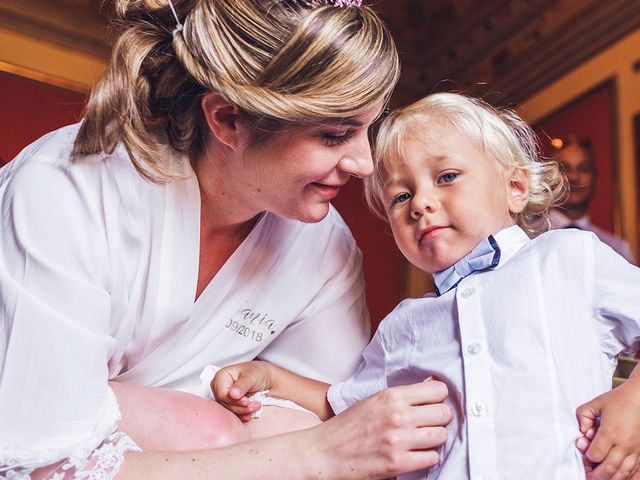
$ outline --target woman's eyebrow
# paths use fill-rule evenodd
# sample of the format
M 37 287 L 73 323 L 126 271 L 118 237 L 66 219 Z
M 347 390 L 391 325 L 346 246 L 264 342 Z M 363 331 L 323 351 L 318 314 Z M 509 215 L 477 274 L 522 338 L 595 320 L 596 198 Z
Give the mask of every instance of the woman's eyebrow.
M 361 121 L 353 118 L 339 118 L 335 119 L 332 119 L 322 123 L 328 126 L 335 126 L 335 125 L 351 127 L 362 127 L 365 123 Z

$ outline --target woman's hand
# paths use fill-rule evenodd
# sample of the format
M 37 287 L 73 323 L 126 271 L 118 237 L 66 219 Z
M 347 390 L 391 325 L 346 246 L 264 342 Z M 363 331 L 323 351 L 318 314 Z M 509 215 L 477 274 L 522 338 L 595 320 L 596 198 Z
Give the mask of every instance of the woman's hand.
M 271 367 L 269 363 L 258 361 L 251 361 L 224 367 L 218 371 L 211 382 L 211 389 L 217 401 L 239 417 L 244 422 L 248 422 L 253 418 L 253 414 L 261 408 L 260 402 L 249 400 L 248 396 L 259 391 L 265 391 L 271 389 L 272 376 Z
M 327 473 L 332 472 L 331 478 L 357 479 L 368 478 L 386 478 L 410 471 L 428 468 L 438 463 L 439 459 L 437 448 L 446 442 L 447 436 L 445 426 L 452 418 L 451 408 L 441 403 L 448 394 L 446 385 L 440 381 L 429 380 L 418 384 L 390 388 L 359 402 L 340 414 L 313 429 L 318 433 L 317 447 L 328 463 Z
M 587 478 L 591 480 L 623 480 L 639 478 L 636 474 L 640 465 L 640 376 L 636 375 L 618 387 L 577 408 L 577 415 L 581 431 L 587 439 L 578 439 L 577 446 L 585 454 L 585 463 L 588 467 Z M 599 418 L 599 427 L 595 427 Z M 588 445 L 589 437 L 593 438 Z

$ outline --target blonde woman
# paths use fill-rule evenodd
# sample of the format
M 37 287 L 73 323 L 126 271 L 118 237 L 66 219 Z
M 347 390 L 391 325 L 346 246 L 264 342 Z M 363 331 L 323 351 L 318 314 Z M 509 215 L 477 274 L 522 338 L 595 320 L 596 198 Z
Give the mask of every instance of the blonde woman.
M 52 132 L 30 146 L 0 172 L 0 431 L 0 474 L 7 478 L 289 478 L 382 478 L 436 463 L 448 410 L 441 403 L 447 393 L 444 385 L 436 381 L 386 391 L 324 424 L 299 408 L 266 408 L 258 428 L 245 429 L 237 418 L 206 397 L 213 367 L 260 357 L 319 380 L 336 382 L 351 374 L 369 337 L 360 254 L 346 225 L 329 203 L 351 177 L 364 177 L 373 171 L 367 131 L 384 106 L 399 75 L 398 54 L 386 28 L 370 8 L 345 0 L 177 0 L 173 3 L 117 0 L 114 4 L 122 31 L 105 75 L 92 92 L 83 122 Z M 255 441 L 290 429 L 298 431 Z

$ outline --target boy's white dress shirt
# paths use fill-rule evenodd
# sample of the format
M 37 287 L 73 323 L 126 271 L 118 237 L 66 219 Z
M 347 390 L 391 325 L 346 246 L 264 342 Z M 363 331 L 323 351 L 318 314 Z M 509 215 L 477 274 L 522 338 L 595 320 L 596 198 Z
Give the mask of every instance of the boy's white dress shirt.
M 32 144 L 0 171 L 0 478 L 7 469 L 23 467 L 24 471 L 68 457 L 83 460 L 117 427 L 120 415 L 115 398 L 106 381 L 111 380 L 186 390 L 199 386 L 201 369 L 208 364 L 225 365 L 259 357 L 311 377 L 337 382 L 352 373 L 370 336 L 359 252 L 346 225 L 334 209 L 318 224 L 306 224 L 265 213 L 242 244 L 235 251 L 195 302 L 199 255 L 200 195 L 197 180 L 187 161 L 183 163 L 185 179 L 163 185 L 152 184 L 137 174 L 122 146 L 112 154 L 94 155 L 74 163 L 69 158 L 78 128 L 77 124 L 51 133 Z
M 500 261 L 496 269 L 473 273 L 443 295 L 403 301 L 383 322 L 363 355 L 363 363 L 351 378 L 330 388 L 329 400 L 336 413 L 389 386 L 418 382 L 432 376 L 447 383 L 454 418 L 448 427 L 449 438 L 441 453 L 441 463 L 427 472 L 418 472 L 400 477 L 404 479 L 471 479 L 475 480 L 512 479 L 568 480 L 585 478 L 581 457 L 574 444 L 579 433 L 575 410 L 581 404 L 610 389 L 617 353 L 637 351 L 640 332 L 640 271 L 590 233 L 577 230 L 550 231 L 531 241 L 517 225 L 498 232 L 495 238 L 501 250 Z
M 625 239 L 617 237 L 592 223 L 588 215 L 583 216 L 576 220 L 569 219 L 560 211 L 554 209 L 550 211 L 550 218 L 552 229 L 562 229 L 572 226 L 595 233 L 598 238 L 603 242 L 608 245 L 630 262 L 635 264 L 635 259 L 629 244 Z

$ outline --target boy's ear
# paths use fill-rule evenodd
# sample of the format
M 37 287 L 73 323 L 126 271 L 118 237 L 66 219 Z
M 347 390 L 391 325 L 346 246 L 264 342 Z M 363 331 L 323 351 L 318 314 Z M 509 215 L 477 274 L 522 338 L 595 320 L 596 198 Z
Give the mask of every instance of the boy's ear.
M 215 92 L 211 92 L 204 95 L 201 100 L 201 107 L 210 130 L 213 135 L 218 141 L 232 149 L 238 148 L 242 140 L 242 129 L 239 120 L 238 107 L 225 99 L 219 94 Z
M 522 212 L 528 203 L 529 197 L 528 172 L 525 169 L 513 168 L 507 173 L 508 185 L 508 201 L 510 213 L 515 214 Z

